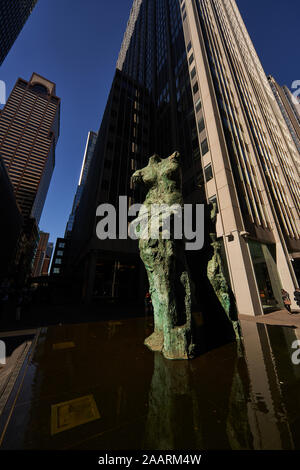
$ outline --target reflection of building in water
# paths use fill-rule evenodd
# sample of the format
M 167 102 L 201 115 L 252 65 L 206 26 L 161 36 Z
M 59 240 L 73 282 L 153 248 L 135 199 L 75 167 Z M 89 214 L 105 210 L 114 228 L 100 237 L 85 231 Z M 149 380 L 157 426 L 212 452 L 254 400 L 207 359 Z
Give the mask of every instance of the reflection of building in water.
M 287 396 L 286 392 L 294 387 L 294 382 L 298 382 L 298 395 L 300 386 L 299 371 L 297 380 L 293 373 L 289 373 L 293 367 L 291 363 L 291 345 L 295 334 L 293 328 L 266 325 L 248 321 L 242 321 L 246 359 L 250 382 L 250 400 L 248 404 L 248 416 L 250 427 L 253 437 L 253 448 L 262 450 L 275 449 L 294 449 L 298 442 L 296 438 L 299 433 L 300 402 L 298 398 Z M 298 430 L 294 433 L 292 422 L 298 412 Z
M 273 351 L 273 358 L 279 381 L 288 421 L 295 446 L 298 446 L 300 441 L 300 396 L 299 392 L 300 380 L 300 364 L 294 364 L 292 360 L 292 354 L 296 351 L 291 347 L 296 340 L 300 340 L 300 332 L 299 328 L 288 327 L 280 328 L 273 326 L 268 326 L 266 327 L 270 345 Z

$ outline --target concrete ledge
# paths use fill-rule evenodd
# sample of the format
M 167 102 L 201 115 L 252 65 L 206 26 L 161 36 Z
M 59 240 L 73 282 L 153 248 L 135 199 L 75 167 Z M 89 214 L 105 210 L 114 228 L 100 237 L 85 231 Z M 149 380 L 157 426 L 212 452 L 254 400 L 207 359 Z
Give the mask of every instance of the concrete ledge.
M 284 309 L 267 314 L 263 315 L 255 316 L 240 314 L 238 318 L 242 321 L 248 321 L 272 325 L 285 326 L 300 328 L 300 310 L 294 311 L 290 315 L 287 310 Z

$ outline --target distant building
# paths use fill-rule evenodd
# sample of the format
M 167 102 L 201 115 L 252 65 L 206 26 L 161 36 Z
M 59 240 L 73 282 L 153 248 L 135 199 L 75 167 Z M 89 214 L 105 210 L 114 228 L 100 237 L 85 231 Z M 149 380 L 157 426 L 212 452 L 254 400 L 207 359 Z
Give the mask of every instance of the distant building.
M 55 148 L 59 136 L 60 114 L 60 100 L 55 94 L 55 84 L 33 72 L 33 74 L 29 82 L 19 78 L 16 83 L 0 115 L 0 152 L 13 185 L 18 205 L 25 220 L 31 217 L 35 219 L 38 225 L 55 164 Z
M 19 34 L 37 2 L 37 0 L 1 0 L 0 5 L 0 66 L 4 60 Z
M 29 82 L 19 78 L 16 83 L 0 115 L 0 152 L 13 188 L 16 202 L 23 219 L 23 224 L 17 258 L 18 269 L 15 271 L 21 285 L 32 271 L 32 259 L 38 243 L 38 225 L 48 190 L 55 163 L 55 147 L 59 136 L 60 114 L 60 100 L 55 94 L 55 84 L 33 72 L 33 74 Z
M 53 250 L 53 243 L 51 242 L 50 241 L 47 245 L 47 247 L 43 264 L 42 268 L 41 273 L 42 276 L 46 276 L 49 274 L 49 270 L 51 258 Z
M 41 275 L 43 266 L 44 264 L 46 253 L 48 245 L 49 233 L 47 233 L 40 231 L 39 234 L 39 240 L 38 244 L 33 263 L 32 277 L 38 277 Z
M 288 87 L 285 85 L 281 87 L 293 111 L 294 116 L 300 126 L 300 98 L 298 93 L 297 96 L 292 94 Z
M 286 86 L 281 87 L 272 76 L 268 76 L 268 79 L 276 100 L 282 113 L 284 119 L 287 125 L 292 137 L 300 154 L 300 103 L 295 103 L 296 99 L 289 90 Z
M 63 238 L 57 238 L 53 256 L 52 261 L 50 272 L 51 275 L 63 275 L 65 271 L 66 264 L 66 260 L 68 255 L 68 246 L 69 242 L 67 239 Z
M 83 189 L 86 181 L 89 168 L 95 147 L 96 142 L 97 138 L 97 133 L 90 131 L 87 139 L 84 156 L 81 169 L 80 176 L 72 208 L 72 211 L 69 217 L 65 233 L 66 238 L 70 237 L 73 228 L 76 211 L 79 205 Z

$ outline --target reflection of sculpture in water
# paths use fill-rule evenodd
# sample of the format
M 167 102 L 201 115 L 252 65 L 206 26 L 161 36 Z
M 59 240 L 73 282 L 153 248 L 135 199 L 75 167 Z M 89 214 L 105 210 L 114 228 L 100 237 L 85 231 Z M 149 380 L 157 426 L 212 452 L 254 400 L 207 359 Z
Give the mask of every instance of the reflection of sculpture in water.
M 216 230 L 215 227 L 217 215 L 217 207 L 216 203 L 213 203 L 211 213 L 211 221 L 213 225 L 210 235 L 212 241 L 211 245 L 214 251 L 213 255 L 207 266 L 207 275 L 210 282 L 221 304 L 233 326 L 236 338 L 237 340 L 241 339 L 241 330 L 237 314 L 237 311 L 232 292 L 225 277 L 222 265 L 221 250 L 221 242 L 217 240 Z
M 245 357 L 241 355 L 238 346 L 236 358 L 231 391 L 229 399 L 229 404 L 226 428 L 227 436 L 232 450 L 252 450 L 254 445 L 253 438 L 249 423 L 248 408 L 248 404 L 250 400 L 250 386 L 247 367 Z
M 190 366 L 191 362 L 185 361 L 167 361 L 160 353 L 154 353 L 154 370 L 149 395 L 149 408 L 147 417 L 143 442 L 143 449 L 150 449 L 169 450 L 181 448 L 182 449 L 200 449 L 204 447 L 203 432 L 198 404 L 197 396 L 192 384 Z
M 225 368 L 219 365 L 225 351 L 220 351 L 204 361 L 199 357 L 193 361 L 168 361 L 159 353 L 154 353 L 154 369 L 149 393 L 148 412 L 145 424 L 145 432 L 142 444 L 143 449 L 171 450 L 176 449 L 253 449 L 253 436 L 250 428 L 248 415 L 249 391 L 249 379 L 245 360 L 239 356 L 238 348 L 231 344 L 229 362 Z M 211 370 L 219 370 L 219 382 L 217 383 Z
M 152 350 L 161 351 L 167 359 L 187 359 L 194 356 L 194 347 L 192 334 L 191 313 L 191 283 L 185 255 L 185 245 L 183 239 L 162 239 L 162 232 L 164 228 L 161 215 L 155 216 L 151 213 L 151 235 L 156 228 L 158 235 L 156 239 L 150 235 L 143 238 L 141 232 L 139 240 L 140 255 L 146 269 L 148 277 L 152 302 L 154 311 L 154 332 L 145 340 L 145 344 Z M 148 165 L 144 168 L 135 172 L 132 178 L 133 183 L 143 183 L 147 189 L 147 196 L 136 221 L 141 221 L 136 227 L 143 232 L 143 223 L 146 216 L 149 223 L 148 212 L 155 204 L 160 205 L 164 204 L 168 207 L 175 205 L 180 209 L 183 205 L 182 190 L 182 180 L 180 162 L 180 156 L 178 152 L 174 152 L 170 157 L 163 159 L 156 155 L 150 157 Z

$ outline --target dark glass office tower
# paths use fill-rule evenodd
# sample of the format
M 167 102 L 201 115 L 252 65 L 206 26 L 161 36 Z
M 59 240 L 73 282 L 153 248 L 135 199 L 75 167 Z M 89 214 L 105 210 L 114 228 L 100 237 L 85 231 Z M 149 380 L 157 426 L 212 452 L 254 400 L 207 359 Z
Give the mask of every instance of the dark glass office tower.
M 18 36 L 28 18 L 37 2 L 37 0 L 1 0 L 0 5 L 0 65 L 1 65 Z
M 155 152 L 164 158 L 177 149 L 181 152 L 183 164 L 183 189 L 186 202 L 218 202 L 217 235 L 223 247 L 224 260 L 240 314 L 259 315 L 271 309 L 282 308 L 281 286 L 291 293 L 298 283 L 290 260 L 300 254 L 299 203 L 300 199 L 299 154 L 284 120 L 234 0 L 134 0 L 117 63 L 117 68 L 99 133 L 89 173 L 73 229 L 72 261 L 83 274 L 83 295 L 90 299 L 95 291 L 104 290 L 103 278 L 115 295 L 123 273 L 127 273 L 127 294 L 133 289 L 136 296 L 139 291 L 139 285 L 130 274 L 130 266 L 135 266 L 134 256 L 138 257 L 136 245 L 126 240 L 98 240 L 96 236 L 96 208 L 101 202 L 117 204 L 119 195 L 127 195 L 130 203 L 142 200 L 143 195 L 130 186 L 130 178 L 134 170 L 144 166 L 149 156 Z M 194 281 L 199 291 L 206 265 L 199 262 L 198 271 L 194 269 Z

